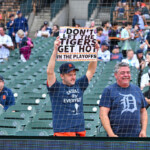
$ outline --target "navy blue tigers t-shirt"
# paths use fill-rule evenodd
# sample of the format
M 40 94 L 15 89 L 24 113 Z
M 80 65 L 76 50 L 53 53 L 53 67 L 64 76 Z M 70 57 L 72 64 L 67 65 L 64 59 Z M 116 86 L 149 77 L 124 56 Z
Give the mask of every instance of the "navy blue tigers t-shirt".
M 114 133 L 120 137 L 138 137 L 141 130 L 141 116 L 140 114 L 141 108 L 145 108 L 147 106 L 147 102 L 146 102 L 144 97 L 140 89 L 136 86 L 132 84 L 129 85 L 129 87 L 125 88 L 120 87 L 117 83 L 111 85 L 110 86 L 105 88 L 102 94 L 102 95 L 99 106 L 110 108 L 109 114 L 108 114 L 110 121 L 111 127 Z
M 83 76 L 75 82 L 75 85 L 71 86 L 71 87 L 57 81 L 50 87 L 47 87 L 48 89 L 52 105 L 53 117 L 53 128 L 54 132 L 78 132 L 83 131 L 85 130 L 84 123 L 83 104 L 83 94 L 86 89 L 88 86 L 88 80 L 86 76 L 85 75 Z

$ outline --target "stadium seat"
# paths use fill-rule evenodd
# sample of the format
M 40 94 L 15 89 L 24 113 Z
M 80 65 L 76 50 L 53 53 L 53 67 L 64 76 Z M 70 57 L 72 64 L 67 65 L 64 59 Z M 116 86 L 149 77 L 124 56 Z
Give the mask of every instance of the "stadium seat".
M 22 130 L 20 122 L 15 120 L 0 120 L 0 130 L 7 130 L 5 131 L 9 134 L 7 135 L 15 135 L 15 133 Z
M 35 121 L 43 122 L 46 121 L 50 121 L 52 124 L 52 113 L 50 112 L 41 112 L 39 113 L 34 117 L 32 121 L 34 122 Z
M 31 117 L 35 116 L 36 112 L 35 108 L 33 107 L 35 106 L 21 105 L 15 104 L 17 105 L 14 105 L 8 108 L 6 112 L 12 113 L 13 112 L 20 112 L 28 114 L 29 117 Z
M 4 129 L 0 129 L 0 136 L 3 136 L 6 135 L 4 136 L 8 135 L 7 131 Z
M 3 113 L 0 117 L 0 120 L 8 120 L 15 121 L 19 121 L 20 125 L 25 125 L 29 123 L 30 122 L 29 117 L 26 113 L 22 112 L 5 112 L 7 113 Z
M 22 100 L 17 102 L 17 105 L 21 105 L 30 106 L 34 106 L 36 110 L 37 108 L 39 111 L 42 107 L 44 103 L 42 100 L 38 99 L 32 99 L 28 100 L 30 99 L 26 100 L 27 99 L 23 100 L 22 98 Z
M 31 133 L 33 131 L 46 131 L 49 135 L 53 135 L 53 130 L 52 125 L 50 121 L 40 122 L 36 121 L 38 122 L 31 122 L 25 127 L 25 131 L 29 131 L 30 129 Z

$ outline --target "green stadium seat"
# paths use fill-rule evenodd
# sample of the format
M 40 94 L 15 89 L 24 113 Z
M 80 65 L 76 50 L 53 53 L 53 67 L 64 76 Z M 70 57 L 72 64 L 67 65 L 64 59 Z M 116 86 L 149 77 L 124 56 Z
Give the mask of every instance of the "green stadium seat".
M 36 121 L 42 122 L 46 121 L 50 121 L 52 124 L 52 113 L 50 112 L 41 112 L 37 114 L 33 119 L 34 123 Z
M 3 136 L 6 135 L 4 136 L 8 135 L 7 131 L 3 129 L 0 129 L 0 136 Z
M 29 117 L 26 113 L 22 112 L 7 112 L 5 113 L 4 113 L 0 116 L 0 120 L 4 120 L 19 121 L 20 123 L 20 125 L 25 125 L 29 123 L 30 122 Z
M 15 133 L 22 130 L 21 126 L 19 121 L 13 120 L 0 120 L 0 130 L 7 130 L 5 131 L 9 134 L 7 135 L 15 135 Z
M 17 104 L 15 105 L 14 105 L 8 108 L 6 112 L 12 113 L 13 112 L 20 112 L 28 114 L 29 117 L 32 117 L 36 115 L 36 111 L 34 106 L 23 105 L 19 105 Z
M 36 99 L 31 99 L 29 100 L 22 100 L 17 102 L 17 105 L 21 105 L 30 106 L 34 106 L 36 110 L 37 108 L 39 111 L 42 107 L 44 103 L 44 102 L 39 99 L 34 100 Z
M 49 105 L 47 105 L 43 107 L 41 111 L 44 112 L 52 112 L 52 107 Z M 49 102 L 49 104 L 50 104 L 50 103 Z
M 46 131 L 49 135 L 53 135 L 53 130 L 52 125 L 50 121 L 40 122 L 36 121 L 38 122 L 30 122 L 28 125 L 27 123 L 27 127 L 26 125 L 24 132 L 25 131 L 31 130 L 30 131 L 32 130 L 33 131 Z

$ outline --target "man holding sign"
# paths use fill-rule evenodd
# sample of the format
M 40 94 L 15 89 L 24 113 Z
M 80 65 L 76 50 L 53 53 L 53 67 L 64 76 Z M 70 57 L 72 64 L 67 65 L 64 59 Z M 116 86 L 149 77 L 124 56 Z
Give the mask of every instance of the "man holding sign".
M 60 47 L 62 41 L 61 41 L 58 37 L 54 43 L 54 50 L 49 62 L 47 69 L 47 86 L 49 93 L 52 105 L 53 117 L 53 122 L 54 136 L 77 136 L 77 135 L 81 136 L 85 136 L 86 134 L 85 128 L 84 125 L 83 102 L 83 94 L 87 87 L 89 82 L 92 78 L 95 72 L 97 65 L 97 58 L 96 61 L 91 61 L 89 64 L 88 69 L 86 73 L 86 75 L 82 76 L 80 79 L 76 80 L 76 71 L 80 71 L 71 63 L 65 63 L 61 65 L 59 69 L 60 73 L 60 76 L 62 80 L 62 83 L 58 82 L 56 78 L 54 70 L 55 68 L 55 61 L 57 56 L 58 50 Z M 96 44 L 95 49 L 96 49 L 100 48 L 98 44 Z

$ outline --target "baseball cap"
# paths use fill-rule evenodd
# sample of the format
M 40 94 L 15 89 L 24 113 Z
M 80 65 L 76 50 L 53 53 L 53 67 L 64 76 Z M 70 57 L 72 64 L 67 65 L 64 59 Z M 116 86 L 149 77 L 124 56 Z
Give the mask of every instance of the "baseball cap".
M 118 45 L 115 45 L 113 48 L 113 49 L 120 48 Z
M 45 20 L 44 25 L 48 25 L 48 22 L 46 21 Z
M 10 14 L 9 17 L 9 18 L 14 17 L 14 14 Z
M 71 72 L 72 70 L 79 71 L 79 69 L 75 68 L 75 66 L 71 63 L 65 63 L 61 65 L 59 69 L 60 73 L 61 74 L 65 74 Z
M 137 54 L 142 53 L 143 53 L 143 50 L 142 49 L 138 49 L 136 52 Z
M 17 12 L 17 15 L 21 13 L 21 11 L 19 9 Z
M 0 74 L 0 80 L 3 81 L 4 81 L 4 79 Z
M 101 46 L 104 45 L 108 47 L 109 47 L 109 44 L 107 42 L 103 41 L 101 44 Z

